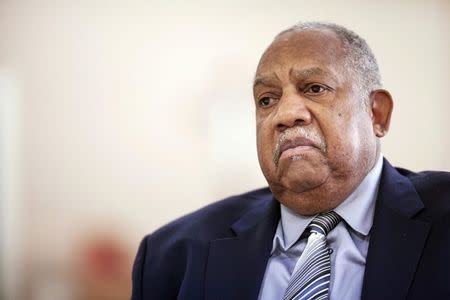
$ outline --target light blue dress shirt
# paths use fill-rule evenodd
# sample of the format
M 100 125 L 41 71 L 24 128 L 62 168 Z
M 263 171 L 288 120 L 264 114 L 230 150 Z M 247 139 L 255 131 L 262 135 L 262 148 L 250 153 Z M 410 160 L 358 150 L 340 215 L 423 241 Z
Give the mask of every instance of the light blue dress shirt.
M 376 200 L 383 162 L 381 154 L 375 165 L 363 180 L 356 190 L 334 210 L 342 217 L 342 221 L 327 236 L 328 245 L 333 249 L 331 256 L 331 277 L 329 295 L 331 300 L 351 299 L 360 299 L 369 240 L 369 234 L 372 226 Z M 263 300 L 269 300 L 282 299 L 297 261 L 306 245 L 307 239 L 298 240 L 314 216 L 303 216 L 295 213 L 281 204 L 281 216 L 273 242 L 272 252 L 268 262 L 258 299 Z

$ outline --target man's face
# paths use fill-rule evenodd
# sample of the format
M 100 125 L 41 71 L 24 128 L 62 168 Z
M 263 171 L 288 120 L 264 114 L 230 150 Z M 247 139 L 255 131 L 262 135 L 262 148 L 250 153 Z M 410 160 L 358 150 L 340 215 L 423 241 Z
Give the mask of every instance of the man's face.
M 312 214 L 334 208 L 352 191 L 373 166 L 377 153 L 377 143 L 373 131 L 370 110 L 363 108 L 361 97 L 356 86 L 356 82 L 344 67 L 342 46 L 335 34 L 329 31 L 313 30 L 309 31 L 285 33 L 275 40 L 262 57 L 256 73 L 254 85 L 254 95 L 256 107 L 257 139 L 258 158 L 263 172 L 273 192 L 279 201 L 301 214 Z

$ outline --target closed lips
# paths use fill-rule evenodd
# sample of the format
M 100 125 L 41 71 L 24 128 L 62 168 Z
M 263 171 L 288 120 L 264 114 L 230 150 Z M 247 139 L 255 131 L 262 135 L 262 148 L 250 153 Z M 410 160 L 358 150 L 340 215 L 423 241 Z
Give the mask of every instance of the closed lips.
M 317 148 L 313 141 L 310 140 L 306 138 L 300 137 L 298 137 L 296 138 L 284 141 L 281 145 L 280 150 L 280 154 L 285 151 L 289 149 L 295 148 L 300 146 L 304 146 L 315 147 Z

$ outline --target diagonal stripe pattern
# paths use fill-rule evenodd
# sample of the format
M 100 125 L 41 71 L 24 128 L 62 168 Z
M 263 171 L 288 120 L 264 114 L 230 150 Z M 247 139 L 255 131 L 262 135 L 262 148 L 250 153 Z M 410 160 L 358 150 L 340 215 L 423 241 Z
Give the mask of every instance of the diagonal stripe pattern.
M 332 211 L 326 213 L 320 214 L 314 218 L 305 231 L 310 233 L 308 239 L 307 244 L 297 263 L 298 267 L 292 276 L 284 295 L 283 300 L 328 299 L 328 293 L 331 270 L 330 257 L 329 249 L 326 242 L 326 235 L 341 221 L 341 217 L 336 213 Z

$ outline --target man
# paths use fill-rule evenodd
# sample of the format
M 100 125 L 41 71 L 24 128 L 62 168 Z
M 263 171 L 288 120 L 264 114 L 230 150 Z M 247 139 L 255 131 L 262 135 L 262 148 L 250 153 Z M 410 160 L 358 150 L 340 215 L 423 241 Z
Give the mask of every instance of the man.
M 259 62 L 254 82 L 254 95 L 256 110 L 258 159 L 270 187 L 219 201 L 169 224 L 146 237 L 141 243 L 134 266 L 132 299 L 384 299 L 450 299 L 450 174 L 443 172 L 413 173 L 403 169 L 395 169 L 381 156 L 379 139 L 388 132 L 393 103 L 390 94 L 381 87 L 377 63 L 367 43 L 354 33 L 338 25 L 319 23 L 301 23 L 279 34 L 265 52 Z

